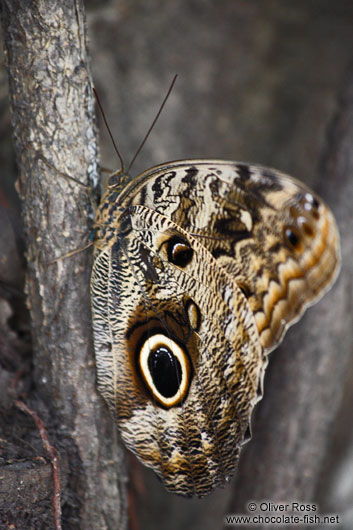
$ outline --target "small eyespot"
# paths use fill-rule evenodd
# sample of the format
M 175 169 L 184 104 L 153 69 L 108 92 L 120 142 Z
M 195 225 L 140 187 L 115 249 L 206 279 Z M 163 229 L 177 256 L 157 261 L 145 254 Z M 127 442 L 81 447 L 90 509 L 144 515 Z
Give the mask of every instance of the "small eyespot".
M 180 405 L 186 397 L 191 381 L 192 375 L 191 366 L 188 352 L 184 349 L 172 339 L 160 333 L 157 333 L 146 339 L 138 353 L 138 367 L 143 381 L 153 399 L 153 402 L 165 408 Z
M 302 216 L 299 216 L 297 220 L 297 224 L 300 229 L 309 237 L 313 237 L 314 235 L 314 231 L 313 229 L 308 222 L 307 218 Z
M 306 193 L 305 196 L 306 201 L 312 205 L 315 209 L 318 209 L 320 205 L 320 204 L 317 198 L 315 197 L 310 193 Z
M 312 228 L 311 228 L 309 224 L 305 223 L 303 225 L 304 232 L 305 232 L 307 236 L 312 237 L 314 236 L 314 232 Z
M 305 195 L 304 202 L 304 210 L 312 215 L 316 221 L 317 220 L 319 219 L 320 215 L 318 210 L 320 205 L 319 201 L 312 195 L 310 193 L 306 193 Z
M 193 250 L 187 241 L 178 236 L 172 236 L 167 242 L 167 251 L 168 261 L 181 268 L 183 268 L 188 265 L 191 261 L 193 254 Z
M 300 240 L 299 236 L 295 233 L 293 229 L 289 227 L 286 227 L 284 230 L 284 234 L 287 241 L 290 245 L 293 248 L 298 249 L 300 241 Z

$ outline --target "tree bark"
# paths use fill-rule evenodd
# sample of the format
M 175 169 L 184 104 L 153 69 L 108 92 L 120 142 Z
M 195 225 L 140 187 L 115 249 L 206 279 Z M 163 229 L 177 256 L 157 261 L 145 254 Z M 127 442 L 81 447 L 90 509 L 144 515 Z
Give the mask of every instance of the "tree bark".
M 59 258 L 70 251 L 87 246 L 93 213 L 87 186 L 94 187 L 98 179 L 98 153 L 92 84 L 86 45 L 86 31 L 82 1 L 65 0 L 61 2 L 5 0 L 2 4 L 2 16 L 16 154 L 20 176 L 19 185 L 23 208 L 28 263 L 26 284 L 27 300 L 31 315 L 34 356 L 34 392 L 29 404 L 43 418 L 51 443 L 59 452 L 62 476 L 61 485 L 62 522 L 64 528 L 107 529 L 125 528 L 125 475 L 115 428 L 107 409 L 95 387 L 95 373 L 90 321 L 89 285 L 91 262 L 91 249 L 83 250 L 67 258 Z M 45 528 L 53 527 L 52 508 L 49 502 L 45 503 L 41 513 L 36 512 L 33 500 L 33 481 L 25 481 L 21 497 L 12 500 L 12 511 L 2 503 L 3 524 L 15 524 L 17 528 L 40 528 L 46 520 Z M 38 470 L 35 489 L 43 492 L 42 502 L 53 489 L 51 473 L 39 473 L 45 463 L 34 464 Z M 4 485 L 26 477 L 10 468 L 0 470 Z M 68 179 L 64 174 L 72 175 L 78 182 Z M 20 421 L 22 412 L 16 412 L 16 418 Z

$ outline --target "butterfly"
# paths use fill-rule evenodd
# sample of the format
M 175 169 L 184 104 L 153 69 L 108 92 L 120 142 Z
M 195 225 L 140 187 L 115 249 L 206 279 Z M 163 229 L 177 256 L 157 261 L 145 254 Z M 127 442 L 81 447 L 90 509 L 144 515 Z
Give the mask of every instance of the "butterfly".
M 325 203 L 302 183 L 277 171 L 256 165 L 220 160 L 181 160 L 151 168 L 124 185 L 110 185 L 100 204 L 95 222 L 94 261 L 91 279 L 92 315 L 98 386 L 117 422 L 124 443 L 146 465 L 155 471 L 169 491 L 186 496 L 205 496 L 215 487 L 228 481 L 234 472 L 242 445 L 250 438 L 251 411 L 263 395 L 263 380 L 269 352 L 280 343 L 288 326 L 297 321 L 305 309 L 314 303 L 329 289 L 337 275 L 340 261 L 339 236 L 333 215 Z

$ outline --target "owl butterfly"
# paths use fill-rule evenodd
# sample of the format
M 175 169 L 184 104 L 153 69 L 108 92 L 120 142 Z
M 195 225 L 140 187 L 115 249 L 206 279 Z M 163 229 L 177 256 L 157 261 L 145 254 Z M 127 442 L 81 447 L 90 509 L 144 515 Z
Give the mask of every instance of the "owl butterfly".
M 96 220 L 95 253 L 91 284 L 94 338 L 99 388 L 117 421 L 124 443 L 145 464 L 156 472 L 169 491 L 188 496 L 205 496 L 216 486 L 227 481 L 234 471 L 241 446 L 249 437 L 249 423 L 252 410 L 262 396 L 262 386 L 268 353 L 280 343 L 287 327 L 298 319 L 306 307 L 316 302 L 333 283 L 339 267 L 339 237 L 333 215 L 324 202 L 298 181 L 276 171 L 258 166 L 220 160 L 184 160 L 155 167 L 141 174 L 123 188 L 118 185 L 109 187 L 98 210 Z

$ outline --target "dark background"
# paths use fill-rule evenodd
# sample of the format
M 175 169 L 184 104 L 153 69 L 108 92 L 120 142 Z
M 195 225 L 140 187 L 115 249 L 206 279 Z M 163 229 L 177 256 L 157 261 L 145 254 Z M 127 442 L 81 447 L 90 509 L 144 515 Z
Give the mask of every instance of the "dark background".
M 133 169 L 134 174 L 153 165 L 176 159 L 197 157 L 218 158 L 252 161 L 271 166 L 294 175 L 319 191 L 323 186 L 323 161 L 329 150 L 328 132 L 338 111 L 339 99 L 352 66 L 353 34 L 353 4 L 349 1 L 312 0 L 228 1 L 145 2 L 141 1 L 108 3 L 88 9 L 88 32 L 94 82 L 125 163 L 129 162 L 155 115 L 174 74 L 178 73 L 178 80 L 160 119 Z M 167 494 L 153 476 L 142 471 L 145 485 L 136 507 L 143 522 L 140 528 L 222 528 L 223 513 L 231 511 L 232 499 L 244 487 L 241 482 L 219 491 L 203 501 L 182 500 Z M 297 482 L 297 499 L 320 502 L 320 513 L 348 511 L 353 499 L 353 481 L 333 470 L 340 460 L 340 446 L 330 447 L 326 472 L 322 461 L 322 489 L 313 476 L 316 485 L 310 494 Z M 102 164 L 114 169 L 120 165 L 102 125 Z M 280 439 L 275 430 L 267 434 L 273 446 L 270 458 L 275 459 L 286 439 Z M 289 332 L 294 349 L 301 349 L 303 326 L 298 325 Z M 286 341 L 273 358 L 281 380 L 283 356 L 288 355 Z M 330 293 L 321 303 L 334 319 L 339 318 Z M 293 426 L 286 436 L 300 444 L 300 430 Z M 310 341 L 318 341 L 323 323 L 318 319 Z M 246 479 L 252 484 L 257 482 L 257 468 L 249 465 L 247 471 L 255 474 Z M 251 499 L 257 488 L 249 487 L 243 503 Z M 289 501 L 284 484 L 282 497 L 276 492 L 277 500 Z M 343 428 L 351 433 L 352 422 L 349 415 Z M 347 515 L 347 529 L 353 524 L 353 513 Z M 273 500 L 270 489 L 261 492 L 265 498 Z M 294 383 L 294 399 L 300 392 L 300 384 Z M 343 337 L 347 348 L 351 348 L 352 337 Z M 289 417 L 279 419 L 290 424 Z M 267 473 L 271 474 L 270 459 Z M 287 465 L 297 467 L 293 461 Z M 306 473 L 304 468 L 297 475 Z

